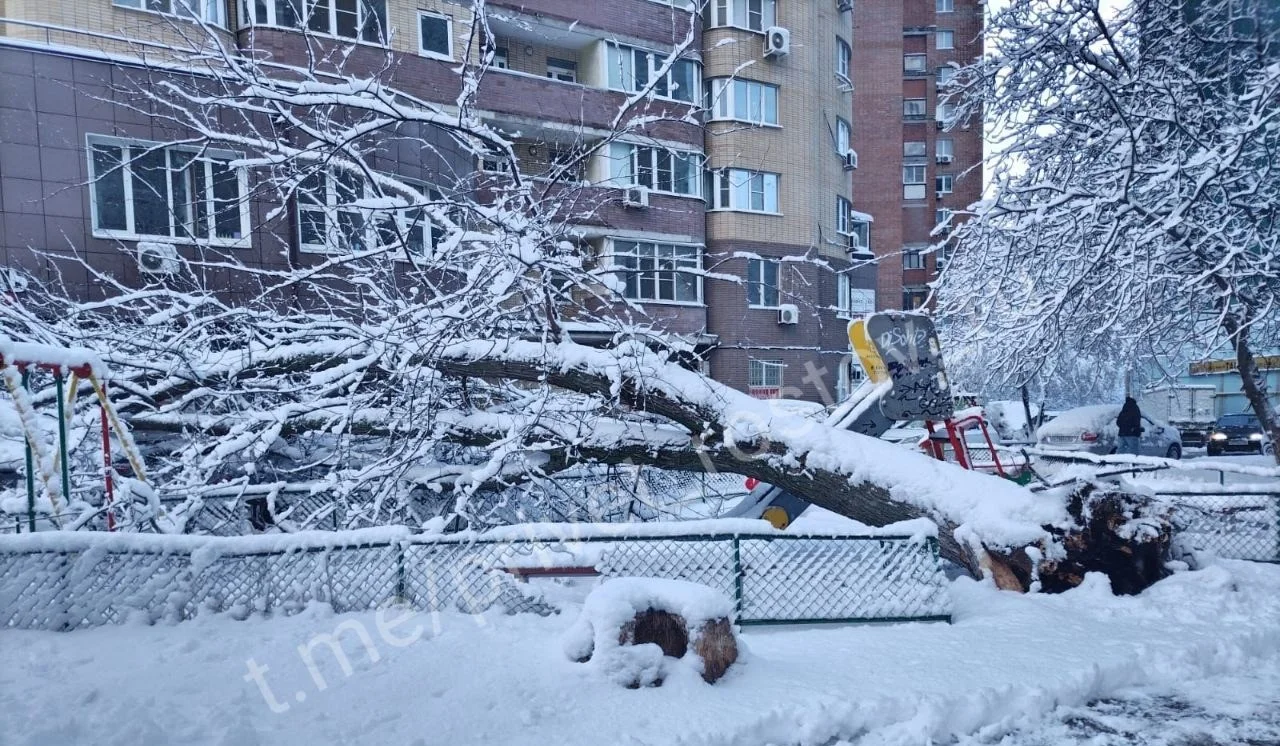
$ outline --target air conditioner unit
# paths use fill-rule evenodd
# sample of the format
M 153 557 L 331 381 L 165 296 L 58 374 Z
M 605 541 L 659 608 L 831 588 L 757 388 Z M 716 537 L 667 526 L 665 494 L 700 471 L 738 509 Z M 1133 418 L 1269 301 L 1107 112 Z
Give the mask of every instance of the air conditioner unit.
M 852 0 L 836 0 L 836 7 L 839 12 L 847 12 L 853 10 L 853 4 Z
M 935 194 L 937 200 L 940 200 L 944 198 L 944 196 L 948 193 L 940 191 L 937 191 Z
M 953 156 L 945 154 L 938 154 L 936 157 L 936 163 L 941 164 L 949 164 L 953 162 Z
M 783 56 L 789 54 L 790 48 L 790 34 L 789 30 L 783 27 L 774 26 L 766 29 L 766 35 L 764 55 L 767 57 L 778 56 Z
M 137 247 L 137 260 L 142 271 L 149 274 L 174 274 L 179 271 L 181 264 L 176 246 L 170 243 L 148 242 L 138 242 Z
M 945 128 L 946 124 L 945 120 L 941 119 L 937 119 L 936 122 L 937 128 L 941 130 Z
M 856 151 L 852 150 L 848 150 L 843 153 L 843 165 L 845 170 L 852 170 L 858 168 L 858 155 Z
M 793 325 L 798 323 L 799 317 L 799 310 L 797 306 L 793 304 L 783 304 L 779 306 L 778 313 L 779 311 L 778 322 L 781 325 Z
M 633 208 L 647 208 L 649 205 L 649 189 L 643 186 L 633 186 L 626 189 L 624 195 L 623 202 L 625 206 Z

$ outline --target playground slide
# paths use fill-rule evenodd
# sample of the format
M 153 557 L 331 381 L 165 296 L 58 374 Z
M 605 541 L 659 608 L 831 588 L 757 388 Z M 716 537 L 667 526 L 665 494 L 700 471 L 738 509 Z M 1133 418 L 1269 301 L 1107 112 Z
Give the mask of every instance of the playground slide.
M 877 383 L 867 379 L 825 419 L 825 425 L 845 429 L 872 437 L 879 437 L 895 423 L 881 412 L 880 402 L 892 389 L 892 382 L 888 381 Z M 784 528 L 797 518 L 809 505 L 806 501 L 780 488 L 763 483 L 758 485 L 737 505 L 727 513 L 727 517 L 764 518 L 779 528 Z

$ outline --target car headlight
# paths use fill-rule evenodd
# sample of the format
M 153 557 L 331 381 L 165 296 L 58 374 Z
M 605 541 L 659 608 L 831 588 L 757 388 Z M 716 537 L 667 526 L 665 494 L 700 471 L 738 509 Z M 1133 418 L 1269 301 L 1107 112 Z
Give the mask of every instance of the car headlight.
M 1251 441 L 1259 441 L 1263 440 L 1263 433 L 1253 433 L 1248 436 Z
M 1225 433 L 1218 432 L 1211 434 L 1211 440 L 1220 441 L 1226 440 L 1229 438 Z

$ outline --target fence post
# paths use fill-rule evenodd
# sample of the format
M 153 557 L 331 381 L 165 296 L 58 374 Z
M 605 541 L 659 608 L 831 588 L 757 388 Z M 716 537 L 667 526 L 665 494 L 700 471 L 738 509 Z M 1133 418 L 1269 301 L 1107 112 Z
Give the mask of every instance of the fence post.
M 733 563 L 734 577 L 734 594 L 735 612 L 737 616 L 741 616 L 743 608 L 743 572 L 741 563 L 740 546 L 740 537 L 735 533 L 732 538 Z
M 396 543 L 398 547 L 397 556 L 397 560 L 396 589 L 395 594 L 397 602 L 404 603 L 407 599 L 406 588 L 405 565 L 405 558 L 406 542 L 400 541 Z

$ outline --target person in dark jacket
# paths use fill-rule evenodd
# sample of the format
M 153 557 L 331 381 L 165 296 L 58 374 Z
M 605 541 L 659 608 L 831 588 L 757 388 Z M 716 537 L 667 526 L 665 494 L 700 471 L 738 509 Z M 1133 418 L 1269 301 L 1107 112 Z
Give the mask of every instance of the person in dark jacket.
M 1141 413 L 1136 400 L 1132 397 L 1127 397 L 1116 419 L 1116 423 L 1118 430 L 1118 444 L 1117 453 L 1124 454 L 1138 455 L 1140 451 L 1140 439 L 1143 431 Z

